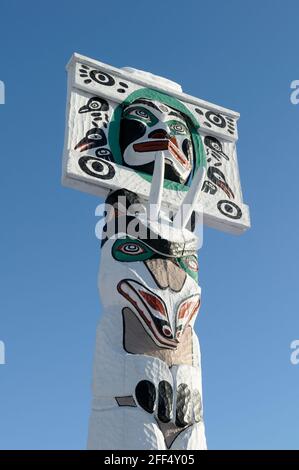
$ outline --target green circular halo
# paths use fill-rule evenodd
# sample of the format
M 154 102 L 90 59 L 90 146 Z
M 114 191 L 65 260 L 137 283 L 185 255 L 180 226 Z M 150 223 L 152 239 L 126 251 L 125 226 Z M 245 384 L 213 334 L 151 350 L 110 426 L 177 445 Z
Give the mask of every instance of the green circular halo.
M 137 90 L 129 95 L 125 100 L 116 107 L 113 113 L 109 127 L 108 137 L 109 145 L 115 161 L 119 165 L 123 165 L 123 160 L 120 149 L 119 142 L 120 121 L 121 119 L 123 107 L 131 104 L 136 100 L 140 98 L 158 101 L 184 114 L 188 117 L 191 124 L 190 129 L 191 136 L 195 152 L 195 173 L 200 166 L 206 166 L 206 159 L 203 144 L 198 132 L 200 125 L 187 107 L 177 99 L 166 94 L 149 88 L 143 88 Z M 177 191 L 187 191 L 189 186 L 175 182 L 165 179 L 164 184 L 165 188 Z M 150 183 L 152 179 L 152 175 L 138 171 L 137 173 Z

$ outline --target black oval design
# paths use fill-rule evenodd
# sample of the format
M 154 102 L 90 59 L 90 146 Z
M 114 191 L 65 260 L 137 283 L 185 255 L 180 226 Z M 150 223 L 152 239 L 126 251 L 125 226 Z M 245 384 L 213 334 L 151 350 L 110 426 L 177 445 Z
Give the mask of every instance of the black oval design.
M 87 174 L 91 176 L 95 177 L 99 179 L 111 179 L 114 177 L 115 173 L 114 167 L 108 162 L 100 158 L 92 156 L 87 155 L 81 157 L 78 162 L 81 169 Z
M 91 70 L 89 74 L 91 79 L 98 83 L 102 85 L 109 86 L 113 86 L 115 83 L 115 81 L 113 77 L 105 72 L 104 72 L 97 70 L 93 69 L 95 70 Z
M 166 423 L 170 421 L 172 416 L 173 396 L 173 391 L 172 387 L 170 383 L 166 381 L 162 381 L 159 383 L 158 396 L 158 417 L 161 422 Z
M 242 210 L 236 204 L 231 201 L 225 200 L 222 200 L 218 201 L 217 206 L 218 210 L 224 215 L 232 219 L 240 219 L 242 216 Z
M 203 115 L 203 113 L 201 109 L 199 108 L 195 108 L 195 110 L 199 115 Z
M 208 111 L 205 115 L 208 120 L 209 121 L 214 125 L 221 128 L 225 128 L 226 126 L 226 122 L 224 118 L 219 114 L 212 111 Z
M 146 411 L 149 413 L 153 413 L 156 397 L 156 392 L 155 385 L 151 382 L 147 380 L 141 380 L 137 385 L 135 389 L 135 393 L 138 404 Z
M 192 403 L 191 400 L 191 392 L 187 384 L 179 384 L 177 391 L 177 397 L 176 402 L 177 406 L 176 411 L 176 425 L 179 427 L 184 427 L 192 423 L 191 408 Z
M 128 85 L 124 82 L 119 82 L 119 85 L 125 88 L 128 88 Z
M 207 136 L 204 138 L 204 142 L 206 146 L 207 146 L 211 149 L 213 149 L 218 152 L 222 152 L 223 151 L 222 144 L 218 139 L 213 136 Z

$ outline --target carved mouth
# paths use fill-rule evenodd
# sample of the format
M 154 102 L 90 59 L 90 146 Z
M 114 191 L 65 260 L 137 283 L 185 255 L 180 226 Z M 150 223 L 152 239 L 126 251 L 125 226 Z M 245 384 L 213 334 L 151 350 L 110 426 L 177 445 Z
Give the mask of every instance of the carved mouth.
M 189 162 L 183 153 L 182 153 L 171 139 L 165 139 L 161 140 L 157 140 L 147 141 L 139 143 L 133 145 L 134 150 L 138 152 L 152 152 L 157 151 L 168 150 L 177 161 L 186 169 L 191 170 L 191 166 Z
M 158 346 L 162 348 L 173 349 L 177 348 L 178 342 L 174 337 L 168 319 L 166 307 L 163 301 L 157 296 L 140 283 L 129 279 L 127 279 L 119 282 L 117 286 L 118 292 L 134 306 L 134 312 L 141 322 L 145 329 Z

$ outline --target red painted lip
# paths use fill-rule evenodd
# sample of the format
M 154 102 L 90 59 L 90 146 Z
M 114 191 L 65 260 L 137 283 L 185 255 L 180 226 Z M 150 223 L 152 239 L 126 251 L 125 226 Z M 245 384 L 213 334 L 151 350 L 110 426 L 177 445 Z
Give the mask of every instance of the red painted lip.
M 181 164 L 187 169 L 192 169 L 188 161 L 175 144 L 172 140 L 162 139 L 164 140 L 159 140 L 147 141 L 136 144 L 133 145 L 134 150 L 138 152 L 151 152 L 156 151 L 169 150 L 176 160 Z

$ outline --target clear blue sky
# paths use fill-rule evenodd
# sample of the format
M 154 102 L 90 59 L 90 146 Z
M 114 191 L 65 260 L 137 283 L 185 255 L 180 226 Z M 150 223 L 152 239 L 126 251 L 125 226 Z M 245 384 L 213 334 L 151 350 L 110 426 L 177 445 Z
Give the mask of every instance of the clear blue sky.
M 200 281 L 203 292 L 203 302 L 197 329 L 202 344 L 205 417 L 209 449 L 299 448 L 299 367 L 290 364 L 290 341 L 299 338 L 298 234 L 299 107 L 290 103 L 290 82 L 299 78 L 299 58 L 298 1 L 269 0 L 241 2 L 237 0 L 207 2 L 199 0 L 173 1 L 67 1 L 53 2 L 2 0 L 0 7 L 0 79 L 6 83 L 6 104 L 0 106 L 1 190 L 1 263 L 0 340 L 5 341 L 7 365 L 0 365 L 0 449 L 85 449 L 90 403 L 90 384 L 96 325 L 100 311 L 96 282 L 99 258 L 99 244 L 94 234 L 96 198 L 60 186 L 60 175 L 66 93 L 65 65 L 74 51 L 116 66 L 131 66 L 167 77 L 182 84 L 185 92 L 236 110 L 240 112 L 238 154 L 244 198 L 251 208 L 252 229 L 240 238 L 206 228 L 200 259 Z

